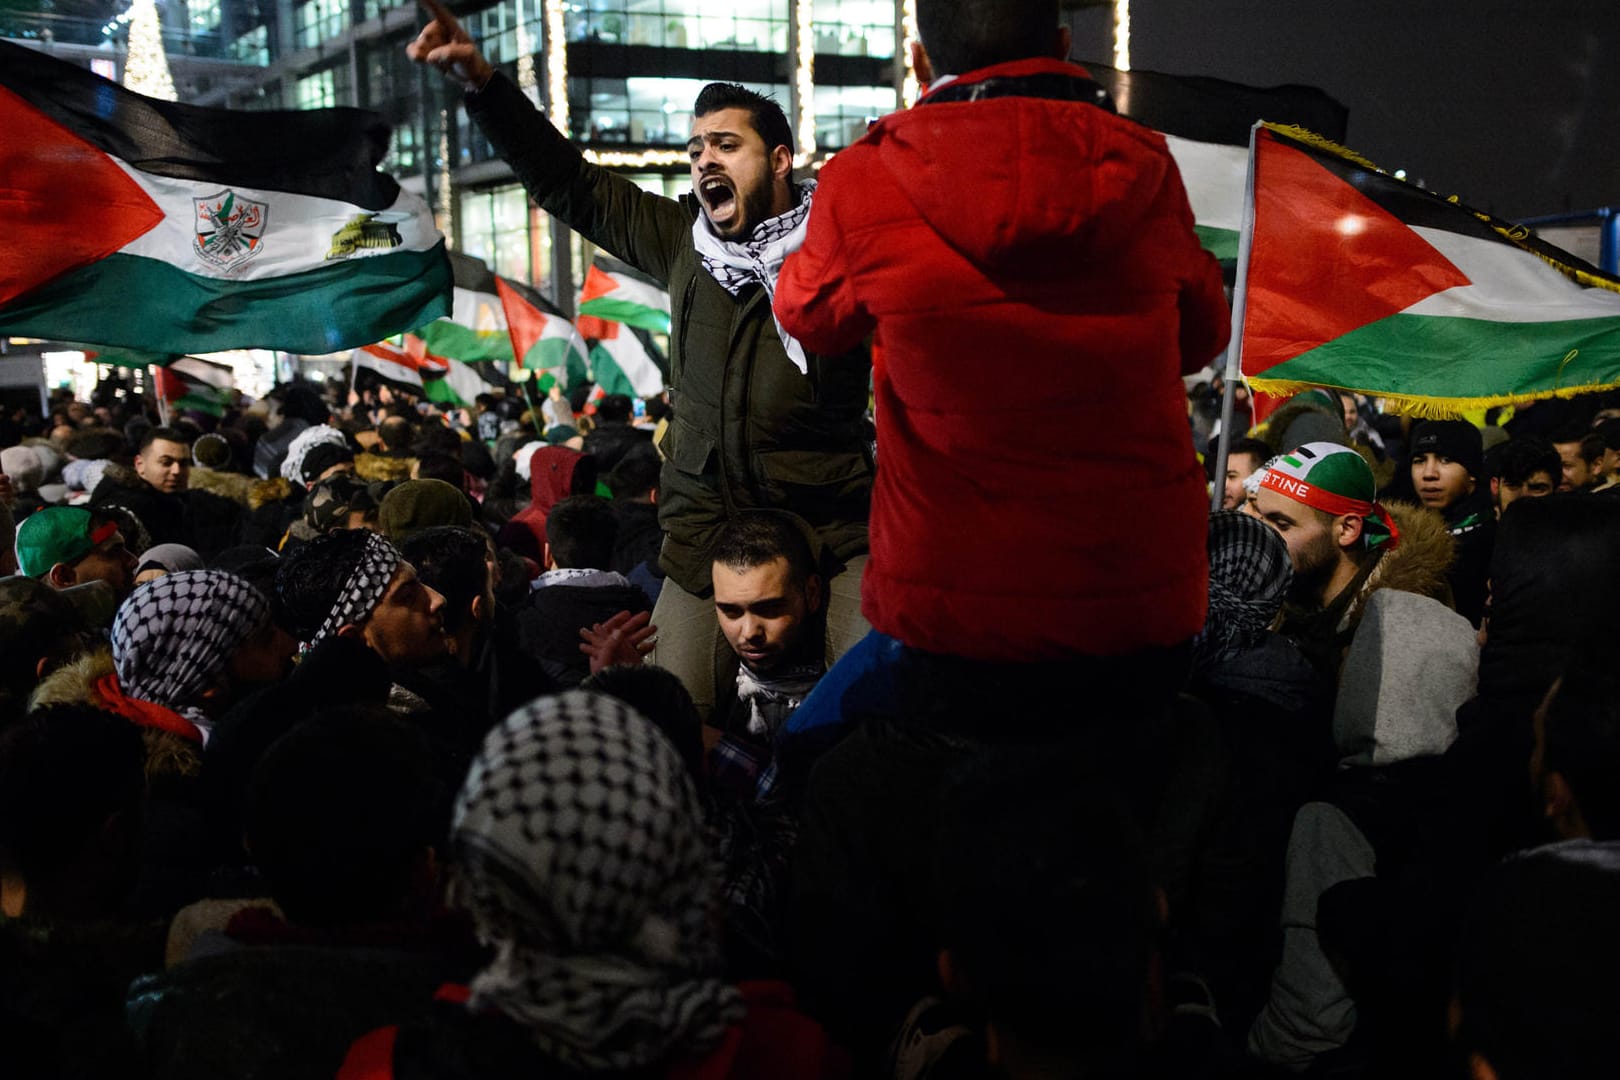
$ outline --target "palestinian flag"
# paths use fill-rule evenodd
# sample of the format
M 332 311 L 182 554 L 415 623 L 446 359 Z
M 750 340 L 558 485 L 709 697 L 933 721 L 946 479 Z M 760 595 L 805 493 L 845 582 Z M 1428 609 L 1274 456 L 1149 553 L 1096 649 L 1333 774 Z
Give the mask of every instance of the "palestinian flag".
M 302 353 L 328 353 L 383 338 L 447 312 L 451 270 L 427 205 L 376 169 L 388 147 L 389 128 L 377 115 L 351 108 L 285 113 L 208 109 L 145 98 L 78 67 L 0 40 L 0 172 L 7 190 L 0 211 L 7 256 L 0 264 L 0 333 L 92 343 L 179 354 L 255 346 Z
M 659 395 L 666 383 L 665 376 L 652 350 L 639 331 L 627 328 L 616 336 L 599 339 L 590 351 L 590 377 L 604 393 L 617 393 L 644 398 Z
M 424 339 L 414 334 L 406 334 L 404 338 L 404 353 L 416 365 L 425 398 L 438 404 L 471 408 L 479 395 L 493 392 L 495 388 L 471 366 L 456 359 L 433 355 L 428 352 Z
M 580 331 L 587 337 L 612 337 L 613 333 L 603 333 L 601 324 L 587 319 L 622 324 L 656 333 L 668 334 L 671 326 L 671 304 L 668 292 L 653 279 L 623 263 L 599 252 L 594 259 L 582 288 L 578 305 Z
M 1103 64 L 1081 62 L 1093 79 L 1108 90 L 1119 114 L 1162 133 L 1181 174 L 1194 215 L 1195 229 L 1205 249 L 1224 262 L 1236 259 L 1244 205 L 1250 128 L 1261 120 L 1299 126 L 1341 142 L 1346 134 L 1347 108 L 1323 92 L 1313 87 L 1294 85 L 1260 88 L 1213 78 L 1182 76 L 1139 70 L 1121 71 Z
M 497 277 L 496 288 L 504 310 L 512 352 L 522 368 L 547 372 L 557 383 L 566 386 L 572 381 L 582 381 L 587 365 L 585 343 L 575 325 L 560 315 L 546 312 L 513 283 Z
M 1253 137 L 1246 259 L 1241 267 L 1236 302 L 1243 371 L 1255 389 L 1282 396 L 1313 385 L 1355 390 L 1384 398 L 1403 412 L 1433 416 L 1620 386 L 1620 280 L 1534 238 L 1528 230 L 1400 181 L 1352 153 L 1305 132 L 1258 124 Z
M 382 382 L 397 390 L 401 390 L 419 397 L 425 396 L 423 373 L 425 368 L 432 368 L 430 375 L 440 375 L 441 370 L 410 354 L 406 349 L 388 342 L 378 342 L 354 350 L 351 355 L 351 384 Z M 360 378 L 361 372 L 368 373 L 365 381 Z
M 222 417 L 230 401 L 230 391 L 234 386 L 234 373 L 228 368 L 193 357 L 179 357 L 166 366 L 154 366 L 152 370 L 158 396 L 171 412 L 195 411 Z
M 414 333 L 423 339 L 430 355 L 452 357 L 468 363 L 488 362 L 509 365 L 513 362 L 503 307 L 495 285 L 496 277 L 482 260 L 452 251 L 450 258 L 453 275 L 453 305 L 446 317 L 417 328 Z

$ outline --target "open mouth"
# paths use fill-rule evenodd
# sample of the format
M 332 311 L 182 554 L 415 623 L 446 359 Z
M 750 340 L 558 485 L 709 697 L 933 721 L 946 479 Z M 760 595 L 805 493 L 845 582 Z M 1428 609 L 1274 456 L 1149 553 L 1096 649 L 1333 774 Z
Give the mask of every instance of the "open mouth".
M 722 177 L 712 176 L 701 180 L 698 189 L 698 193 L 712 221 L 724 221 L 732 217 L 736 209 L 736 194 L 730 183 Z

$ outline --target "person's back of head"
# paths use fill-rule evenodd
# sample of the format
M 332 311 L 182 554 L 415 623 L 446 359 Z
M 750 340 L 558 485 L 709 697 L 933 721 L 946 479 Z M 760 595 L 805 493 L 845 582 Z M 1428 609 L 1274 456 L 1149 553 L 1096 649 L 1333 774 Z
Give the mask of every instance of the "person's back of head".
M 628 424 L 632 418 L 633 406 L 631 398 L 623 394 L 608 394 L 597 402 L 596 417 L 598 425 L 609 424 Z
M 642 442 L 631 445 L 605 479 L 616 500 L 636 500 L 648 495 L 656 490 L 659 484 L 661 462 L 656 447 L 650 442 Z
M 411 450 L 413 442 L 413 431 L 410 423 L 406 418 L 394 416 L 383 420 L 378 426 L 378 433 L 384 449 L 389 453 L 402 454 Z
M 611 566 L 614 543 L 617 536 L 618 522 L 608 501 L 594 495 L 574 495 L 560 501 L 550 509 L 546 519 L 547 546 L 551 560 L 559 569 L 603 569 Z
M 486 562 L 488 543 L 484 535 L 470 528 L 451 526 L 434 526 L 415 533 L 401 544 L 401 553 L 415 567 L 420 581 L 445 597 L 444 627 L 447 634 L 456 635 L 474 618 L 486 620 L 493 616 L 493 598 L 490 594 L 490 571 Z
M 1561 463 L 1557 452 L 1551 442 L 1537 435 L 1525 435 L 1510 439 L 1487 452 L 1487 468 L 1494 479 L 1517 488 L 1523 487 L 1536 472 L 1545 472 L 1550 476 L 1555 488 L 1560 473 Z
M 694 783 L 702 791 L 707 785 L 703 764 L 704 752 L 701 717 L 686 687 L 674 673 L 655 664 L 609 666 L 580 683 L 580 689 L 609 695 L 625 703 L 658 728 L 677 750 Z
M 1102 777 L 1076 779 L 1078 754 L 1001 751 L 980 758 L 948 795 L 933 854 L 941 969 L 948 991 L 969 998 L 992 1029 L 1002 1071 L 1014 1076 L 1032 1060 L 1063 1063 L 1072 1075 L 1126 1075 L 1144 1025 L 1151 961 L 1156 947 L 1157 907 L 1140 834 L 1125 802 Z
M 301 641 L 311 642 L 365 562 L 368 549 L 375 541 L 375 534 L 362 529 L 337 531 L 317 538 L 282 559 L 275 573 L 275 589 L 281 601 L 281 608 Z
M 418 455 L 413 479 L 428 479 L 437 480 L 448 484 L 465 493 L 465 469 L 460 455 L 454 455 L 438 450 L 431 450 Z
M 1520 853 L 1497 865 L 1474 891 L 1461 942 L 1456 996 L 1457 1040 L 1479 1080 L 1573 1080 L 1609 1075 L 1614 1066 L 1613 1034 L 1605 1018 L 1620 1014 L 1620 926 L 1613 914 L 1620 906 L 1620 845 L 1574 839 Z
M 138 729 L 124 719 L 87 706 L 58 705 L 36 710 L 0 732 L 0 870 L 5 875 L 4 914 L 75 917 L 114 915 L 134 885 L 139 849 L 141 807 L 145 792 L 145 749 Z
M 445 828 L 445 795 L 435 779 L 429 749 L 419 732 L 384 711 L 353 708 L 318 715 L 294 728 L 270 747 L 254 769 L 247 794 L 244 842 L 277 903 L 291 923 L 313 927 L 337 927 L 421 917 L 432 898 L 431 851 Z
M 1059 7 L 1057 0 L 918 0 L 916 13 L 918 32 L 936 75 L 959 74 L 1016 60 L 1053 56 L 1058 39 Z
M 416 429 L 412 442 L 413 447 L 419 456 L 434 452 L 447 454 L 459 458 L 463 441 L 456 431 L 442 423 L 426 423 Z

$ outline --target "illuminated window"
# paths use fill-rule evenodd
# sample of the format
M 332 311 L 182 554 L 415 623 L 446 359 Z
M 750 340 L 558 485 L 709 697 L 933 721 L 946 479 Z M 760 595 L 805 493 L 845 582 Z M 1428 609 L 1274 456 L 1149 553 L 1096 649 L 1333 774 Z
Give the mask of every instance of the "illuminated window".
M 896 110 L 896 95 L 892 86 L 816 86 L 814 93 L 814 108 L 817 146 L 822 149 L 838 149 L 850 145 L 864 134 L 870 122 Z
M 297 109 L 313 109 L 331 107 L 337 104 L 334 71 L 329 69 L 298 80 L 295 85 L 294 104 Z
M 682 147 L 691 134 L 692 105 L 706 80 L 650 77 L 621 79 L 569 79 L 570 118 L 573 138 L 594 143 Z M 786 84 L 744 84 L 750 89 L 770 97 L 787 109 L 790 95 Z
M 565 12 L 568 40 L 687 49 L 719 49 L 774 53 L 787 53 L 789 0 L 735 0 L 722 6 L 698 0 L 572 0 Z
M 339 36 L 349 26 L 350 14 L 349 0 L 309 0 L 297 7 L 295 15 L 296 39 L 301 48 L 314 48 L 329 39 Z
M 890 59 L 895 56 L 895 8 L 892 0 L 814 0 L 812 25 L 815 31 L 815 53 L 827 55 L 856 56 Z

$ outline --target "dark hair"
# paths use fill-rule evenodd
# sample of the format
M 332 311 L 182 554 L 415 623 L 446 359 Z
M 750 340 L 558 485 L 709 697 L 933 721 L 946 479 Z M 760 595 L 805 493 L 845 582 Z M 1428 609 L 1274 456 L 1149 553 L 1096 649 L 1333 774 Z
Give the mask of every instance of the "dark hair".
M 1593 435 L 1602 439 L 1605 449 L 1620 451 L 1620 418 L 1611 418 L 1598 423 L 1592 430 Z
M 561 500 L 552 507 L 546 518 L 546 535 L 552 558 L 560 568 L 602 569 L 610 567 L 618 529 L 617 518 L 607 500 L 595 495 L 575 495 Z
M 485 563 L 487 544 L 483 535 L 470 529 L 456 526 L 435 526 L 416 532 L 401 544 L 403 557 L 416 569 L 419 580 L 445 597 L 443 620 L 446 632 L 457 633 L 471 617 L 471 602 L 484 594 L 488 581 L 488 569 Z
M 1606 442 L 1603 435 L 1596 433 L 1589 433 L 1580 440 L 1580 455 L 1587 463 L 1595 463 L 1603 457 L 1606 447 Z
M 623 394 L 608 394 L 598 401 L 596 415 L 599 423 L 628 423 L 632 417 L 633 407 L 631 398 Z
M 787 558 L 792 584 L 801 585 L 818 569 L 810 545 L 803 531 L 791 516 L 778 511 L 753 510 L 736 513 L 723 528 L 710 549 L 710 562 L 741 570 L 767 565 L 779 557 Z
M 441 452 L 459 458 L 463 444 L 461 437 L 450 427 L 439 423 L 427 423 L 416 429 L 413 443 L 420 455 L 430 452 Z
M 606 477 L 605 481 L 615 499 L 630 499 L 646 494 L 658 487 L 662 464 L 656 448 L 652 443 L 643 441 L 633 444 L 624 454 Z
M 377 428 L 378 434 L 385 449 L 394 452 L 407 450 L 411 447 L 413 440 L 412 426 L 408 420 L 402 417 L 390 416 L 379 424 Z
M 144 794 L 145 747 L 138 729 L 125 719 L 85 705 L 58 705 L 37 709 L 0 731 L 0 862 L 26 878 L 60 868 L 76 856 L 112 813 L 138 808 Z
M 700 92 L 693 107 L 694 116 L 700 118 L 713 112 L 730 108 L 740 108 L 748 111 L 755 131 L 760 135 L 768 151 L 772 151 L 778 146 L 785 146 L 791 151 L 795 145 L 791 127 L 780 105 L 773 99 L 734 83 L 715 82 L 707 84 Z
M 1249 455 L 1254 461 L 1256 468 L 1262 467 L 1273 456 L 1273 452 L 1268 444 L 1258 439 L 1245 437 L 1233 441 L 1228 450 L 1228 467 L 1232 458 L 1240 454 Z M 1214 472 L 1218 458 L 1218 437 L 1210 440 L 1210 450 L 1205 456 L 1206 478 L 1214 480 Z M 1223 484 L 1225 478 L 1220 478 Z
M 1563 774 L 1594 840 L 1620 840 L 1620 679 L 1596 655 L 1575 661 L 1565 673 L 1545 712 L 1545 768 Z
M 433 450 L 419 454 L 417 468 L 417 478 L 441 480 L 454 486 L 457 490 L 465 492 L 465 475 L 464 466 L 460 458 L 439 450 Z
M 585 679 L 579 689 L 598 691 L 613 697 L 629 705 L 654 725 L 677 750 L 691 777 L 701 790 L 706 788 L 701 718 L 690 694 L 679 678 L 667 669 L 649 664 L 637 665 L 619 665 L 607 668 Z
M 1513 487 L 1523 486 L 1536 472 L 1547 472 L 1556 486 L 1561 475 L 1562 464 L 1558 452 L 1549 441 L 1533 434 L 1510 439 L 1494 448 L 1487 455 L 1491 464 L 1489 470 L 1496 479 Z
M 368 539 L 367 530 L 342 530 L 320 536 L 283 558 L 275 573 L 275 588 L 284 611 L 297 636 L 306 641 L 313 637 L 327 618 L 350 579 L 360 565 Z
M 917 30 L 937 75 L 961 75 L 986 67 L 1015 60 L 1051 56 L 1060 20 L 1058 0 L 917 0 Z
M 984 1015 L 1038 1047 L 1113 1066 L 1128 1063 L 1138 1033 L 1155 939 L 1153 892 L 1143 841 L 1123 798 L 1102 778 L 1076 760 L 1082 751 L 992 750 L 966 768 L 963 779 L 946 793 L 933 852 L 935 914 L 939 946 L 949 949 L 971 997 Z M 1126 1070 L 1098 1069 L 1103 1075 L 1136 1075 Z
M 155 426 L 148 429 L 142 435 L 137 445 L 137 454 L 143 454 L 155 441 L 162 440 L 189 446 L 192 440 L 190 436 L 172 427 Z M 190 464 L 189 459 L 186 464 Z
M 408 894 L 411 870 L 424 851 L 433 846 L 444 823 L 444 794 L 433 773 L 431 756 L 422 734 L 380 708 L 355 707 L 318 714 L 274 742 L 254 769 L 248 786 L 244 834 L 251 855 L 269 885 L 269 891 L 291 922 L 318 928 L 394 918 Z

